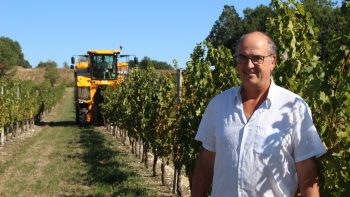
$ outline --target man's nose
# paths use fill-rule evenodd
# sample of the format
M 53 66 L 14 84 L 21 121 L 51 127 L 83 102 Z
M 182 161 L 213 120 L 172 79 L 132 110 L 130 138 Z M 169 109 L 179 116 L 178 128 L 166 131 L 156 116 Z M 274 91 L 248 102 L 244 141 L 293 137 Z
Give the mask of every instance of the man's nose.
M 254 68 L 255 67 L 255 63 L 254 65 L 252 61 L 249 57 L 247 64 L 248 68 Z

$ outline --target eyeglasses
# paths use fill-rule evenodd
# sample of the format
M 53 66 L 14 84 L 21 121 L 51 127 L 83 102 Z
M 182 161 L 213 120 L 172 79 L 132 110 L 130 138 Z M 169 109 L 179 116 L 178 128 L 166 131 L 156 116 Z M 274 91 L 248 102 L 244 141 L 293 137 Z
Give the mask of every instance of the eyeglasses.
M 236 59 L 236 60 L 238 64 L 245 64 L 249 62 L 249 60 L 251 60 L 253 64 L 262 64 L 264 61 L 265 57 L 268 57 L 272 55 L 272 54 L 266 56 L 254 55 L 250 57 L 244 56 L 246 55 L 238 55 Z

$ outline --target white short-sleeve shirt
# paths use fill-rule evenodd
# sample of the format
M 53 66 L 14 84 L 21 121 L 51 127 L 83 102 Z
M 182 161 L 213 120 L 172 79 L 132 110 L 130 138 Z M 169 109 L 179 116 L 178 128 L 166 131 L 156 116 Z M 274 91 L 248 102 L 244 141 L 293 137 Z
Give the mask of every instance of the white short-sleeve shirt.
M 267 98 L 255 111 L 248 122 L 244 114 L 240 91 L 240 87 L 236 87 L 225 91 L 214 98 L 209 104 L 203 116 L 195 139 L 202 142 L 204 148 L 215 153 L 215 159 L 212 192 L 212 196 L 294 196 L 298 186 L 298 180 L 295 165 L 295 163 L 309 158 L 314 156 L 318 157 L 326 152 L 326 148 L 322 143 L 314 125 L 312 119 L 310 109 L 302 98 L 295 94 L 283 88 L 276 85 L 272 81 Z

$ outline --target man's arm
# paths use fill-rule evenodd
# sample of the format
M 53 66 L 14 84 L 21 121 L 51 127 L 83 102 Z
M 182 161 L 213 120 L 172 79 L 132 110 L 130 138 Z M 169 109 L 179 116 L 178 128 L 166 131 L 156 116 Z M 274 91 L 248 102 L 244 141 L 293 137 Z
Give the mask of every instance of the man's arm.
M 212 184 L 213 174 L 213 170 L 215 157 L 215 153 L 209 151 L 204 148 L 202 148 L 202 149 L 198 156 L 193 176 L 192 183 L 191 196 L 194 197 L 200 197 L 204 196 L 209 189 L 210 185 Z
M 204 148 L 202 148 L 202 149 L 198 156 L 192 179 L 192 183 L 191 196 L 194 197 L 201 197 L 205 195 L 208 191 L 211 184 L 213 180 L 213 173 L 214 167 L 215 153 L 209 151 Z
M 313 157 L 296 163 L 296 169 L 298 177 L 299 187 L 302 196 L 308 196 L 306 197 L 312 196 L 312 197 L 316 196 L 320 196 L 319 191 L 319 177 L 317 169 L 316 161 L 315 157 Z

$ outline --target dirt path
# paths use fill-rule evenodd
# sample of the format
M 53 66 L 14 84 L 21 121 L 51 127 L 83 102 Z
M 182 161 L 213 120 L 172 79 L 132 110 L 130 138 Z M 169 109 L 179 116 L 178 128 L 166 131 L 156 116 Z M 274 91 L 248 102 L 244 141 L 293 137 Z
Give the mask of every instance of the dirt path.
M 43 125 L 34 127 L 34 132 L 26 133 L 15 139 L 6 143 L 5 146 L 0 148 L 0 196 L 119 196 L 173 196 L 170 186 L 161 186 L 160 177 L 151 177 L 151 169 L 145 169 L 138 158 L 130 154 L 128 149 L 121 148 L 121 143 L 117 141 L 109 134 L 92 129 L 83 129 L 76 126 L 74 122 L 73 99 L 72 89 L 68 89 L 62 101 L 53 112 L 44 118 Z

